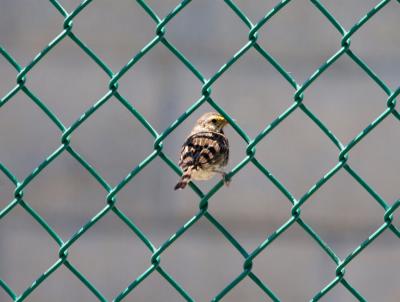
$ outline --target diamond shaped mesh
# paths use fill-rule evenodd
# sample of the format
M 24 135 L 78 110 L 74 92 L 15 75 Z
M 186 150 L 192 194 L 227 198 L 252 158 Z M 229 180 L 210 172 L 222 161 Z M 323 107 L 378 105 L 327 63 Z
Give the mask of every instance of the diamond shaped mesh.
M 392 89 L 358 56 L 352 50 L 350 44 L 352 36 L 365 24 L 390 2 L 390 0 L 381 1 L 347 31 L 319 0 L 311 0 L 312 6 L 325 17 L 327 22 L 339 32 L 341 37 L 339 50 L 323 64 L 303 83 L 298 83 L 272 55 L 258 43 L 258 32 L 275 15 L 292 1 L 282 0 L 257 23 L 253 23 L 239 7 L 231 0 L 225 0 L 226 9 L 232 10 L 239 20 L 248 27 L 248 41 L 214 74 L 208 79 L 169 41 L 166 32 L 169 22 L 184 10 L 191 1 L 182 1 L 162 20 L 144 0 L 137 0 L 144 14 L 148 14 L 154 22 L 155 36 L 120 70 L 115 72 L 103 61 L 79 38 L 74 34 L 73 27 L 74 20 L 83 10 L 90 10 L 91 0 L 84 1 L 69 14 L 57 0 L 49 1 L 64 18 L 63 29 L 27 66 L 22 66 L 0 45 L 0 53 L 18 73 L 16 77 L 16 86 L 0 99 L 0 108 L 12 100 L 17 93 L 23 93 L 46 114 L 45 115 L 60 129 L 60 146 L 24 179 L 19 179 L 12 173 L 12 168 L 0 163 L 0 169 L 15 187 L 14 199 L 7 204 L 0 212 L 0 221 L 17 207 L 21 207 L 38 222 L 59 247 L 58 260 L 46 271 L 21 293 L 17 293 L 1 279 L 0 285 L 14 301 L 23 301 L 52 274 L 63 266 L 79 279 L 100 301 L 108 301 L 102 293 L 68 259 L 68 252 L 75 242 L 84 238 L 86 232 L 106 215 L 115 215 L 130 228 L 152 253 L 148 268 L 124 290 L 114 297 L 113 301 L 122 301 L 129 295 L 135 296 L 135 288 L 152 274 L 159 274 L 187 301 L 195 300 L 162 266 L 162 254 L 188 230 L 201 219 L 208 220 L 239 252 L 243 257 L 243 271 L 214 297 L 212 301 L 219 301 L 245 278 L 249 278 L 255 284 L 273 301 L 281 301 L 272 288 L 264 282 L 252 271 L 253 260 L 267 249 L 271 243 L 296 223 L 313 239 L 316 245 L 336 264 L 335 278 L 315 294 L 311 301 L 318 301 L 335 287 L 341 285 L 359 301 L 367 301 L 360 292 L 346 280 L 345 267 L 385 231 L 393 232 L 398 239 L 400 232 L 393 224 L 394 215 L 400 204 L 400 200 L 390 203 L 384 200 L 348 163 L 352 148 L 362 140 L 385 119 L 400 121 L 400 114 L 396 107 L 396 98 L 400 92 L 400 87 Z M 266 236 L 264 241 L 254 250 L 246 250 L 238 241 L 208 210 L 208 201 L 223 185 L 223 180 L 219 181 L 209 192 L 203 192 L 194 184 L 190 182 L 190 189 L 196 193 L 199 199 L 199 209 L 196 215 L 187 222 L 159 246 L 155 246 L 141 229 L 118 208 L 117 194 L 157 157 L 164 161 L 176 174 L 180 175 L 181 171 L 172 159 L 163 152 L 163 141 L 205 102 L 225 117 L 247 145 L 243 160 L 228 173 L 228 178 L 232 178 L 247 165 L 254 165 L 272 183 L 276 186 L 292 205 L 289 219 L 272 233 Z M 301 208 L 311 196 L 329 181 L 340 170 L 344 170 L 360 184 L 382 208 L 382 225 L 355 249 L 343 259 L 339 258 L 333 249 L 301 218 Z M 118 81 L 158 44 L 163 44 L 202 84 L 201 97 L 194 103 L 161 133 L 157 132 L 148 121 L 118 90 Z M 383 91 L 387 96 L 387 101 L 382 106 L 382 113 L 348 143 L 342 143 L 317 115 L 312 112 L 303 101 L 307 89 L 342 56 L 346 56 L 362 69 Z M 304 113 L 304 119 L 311 119 L 337 148 L 338 159 L 336 164 L 318 181 L 298 199 L 262 164 L 257 159 L 256 145 L 296 110 Z M 60 120 L 26 85 L 26 80 L 30 75 L 30 71 L 59 43 L 65 39 L 70 39 L 96 63 L 109 78 L 108 91 L 70 125 L 64 125 Z M 112 97 L 116 98 L 141 124 L 154 139 L 154 149 L 121 181 L 114 188 L 105 181 L 95 169 L 70 144 L 74 137 L 74 132 L 84 123 L 93 116 L 100 107 L 109 101 Z M 293 103 L 252 139 L 213 98 L 211 89 L 221 76 L 230 71 L 231 67 L 250 49 L 254 49 L 260 57 L 274 67 L 285 80 L 293 87 Z M 29 196 L 24 196 L 24 191 L 37 176 L 58 157 L 66 152 L 78 161 L 107 192 L 104 208 L 83 225 L 72 237 L 64 241 L 29 204 Z

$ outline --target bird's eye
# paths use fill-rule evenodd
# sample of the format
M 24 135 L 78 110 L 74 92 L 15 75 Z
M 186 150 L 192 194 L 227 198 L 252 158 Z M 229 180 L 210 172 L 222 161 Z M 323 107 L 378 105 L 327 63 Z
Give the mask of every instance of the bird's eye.
M 216 119 L 212 119 L 211 121 L 213 124 L 217 124 L 217 120 Z

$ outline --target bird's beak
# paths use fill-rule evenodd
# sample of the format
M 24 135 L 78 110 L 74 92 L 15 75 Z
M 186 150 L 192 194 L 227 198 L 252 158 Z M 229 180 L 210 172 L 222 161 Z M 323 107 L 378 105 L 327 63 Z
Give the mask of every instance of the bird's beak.
M 221 127 L 223 127 L 228 124 L 228 121 L 221 115 L 220 114 L 217 118 L 219 124 L 223 126 Z

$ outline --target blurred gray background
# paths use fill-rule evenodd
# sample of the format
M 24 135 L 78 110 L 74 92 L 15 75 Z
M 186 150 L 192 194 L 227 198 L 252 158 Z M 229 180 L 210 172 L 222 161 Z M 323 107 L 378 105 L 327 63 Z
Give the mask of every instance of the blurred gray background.
M 308 200 L 302 208 L 301 216 L 343 260 L 348 255 L 383 223 L 384 209 L 343 169 Z M 385 110 L 387 95 L 354 63 L 345 55 L 305 91 L 304 102 L 345 145 Z M 107 92 L 109 77 L 73 42 L 67 37 L 27 74 L 26 86 L 53 111 L 67 127 Z M 278 72 L 254 50 L 250 50 L 212 86 L 213 99 L 253 138 L 292 103 L 294 90 Z M 66 151 L 33 180 L 24 191 L 24 198 L 65 241 L 105 206 L 106 191 Z M 160 133 L 201 96 L 201 83 L 160 43 L 119 81 L 119 91 Z M 256 156 L 298 199 L 337 163 L 339 151 L 315 124 L 300 111 L 296 111 L 259 144 Z M 69 259 L 110 301 L 149 267 L 151 254 L 144 245 L 114 214 L 109 213 L 69 249 Z M 138 164 L 152 152 L 153 138 L 116 99 L 112 99 L 72 134 L 71 145 L 114 187 Z M 266 177 L 250 164 L 234 177 L 229 188 L 223 188 L 209 201 L 209 210 L 236 238 L 250 252 L 290 218 L 291 204 Z M 288 5 L 259 31 L 259 43 L 285 67 L 300 84 L 340 48 L 341 37 L 327 20 L 309 1 L 297 0 Z M 161 264 L 188 292 L 196 301 L 209 301 L 242 271 L 243 258 L 208 221 L 202 219 L 161 255 Z M 166 36 L 208 79 L 247 42 L 248 29 L 223 1 L 195 0 L 168 24 Z M 137 224 L 157 247 L 163 243 L 198 211 L 199 198 L 190 190 L 173 191 L 178 178 L 161 159 L 155 159 L 118 194 L 118 208 Z M 335 264 L 296 223 L 254 260 L 253 271 L 284 301 L 308 301 L 335 277 Z M 74 19 L 73 32 L 116 72 L 154 37 L 155 23 L 133 0 L 114 1 L 98 0 L 93 2 Z M 18 94 L 0 109 L 0 160 L 22 181 L 47 157 L 60 146 L 61 133 L 40 109 L 22 93 Z M 0 277 L 19 295 L 58 259 L 58 246 L 30 215 L 18 206 L 0 221 Z M 63 30 L 63 18 L 48 1 L 2 0 L 0 4 L 0 44 L 24 67 Z M 400 197 L 400 134 L 399 121 L 391 115 L 351 151 L 348 163 L 390 204 Z M 346 267 L 346 279 L 369 301 L 392 302 L 400 300 L 400 242 L 392 232 L 386 231 Z M 392 1 L 352 37 L 351 49 L 365 61 L 393 91 L 400 83 L 400 7 L 398 2 Z M 65 267 L 61 267 L 25 301 L 97 301 L 90 291 Z M 123 301 L 184 301 L 170 285 L 155 272 Z M 321 0 L 347 30 L 380 1 L 366 0 Z M 181 144 L 200 114 L 212 110 L 205 104 L 163 141 L 165 153 L 177 163 Z M 224 301 L 269 301 L 267 296 L 248 278 L 225 296 Z M 237 4 L 255 24 L 277 1 L 238 1 Z M 0 98 L 4 97 L 15 85 L 16 72 L 4 58 L 0 57 Z M 226 130 L 231 143 L 230 170 L 245 157 L 246 144 L 232 128 Z M 12 201 L 14 188 L 4 175 L 0 173 L 0 210 Z M 338 302 L 356 301 L 341 284 L 320 300 Z M 177 5 L 178 1 L 147 1 L 161 18 Z M 80 1 L 62 0 L 61 4 L 71 13 Z M 216 179 L 199 185 L 205 192 L 220 179 Z M 10 298 L 0 288 L 0 302 L 10 302 Z M 393 224 L 400 226 L 398 213 Z

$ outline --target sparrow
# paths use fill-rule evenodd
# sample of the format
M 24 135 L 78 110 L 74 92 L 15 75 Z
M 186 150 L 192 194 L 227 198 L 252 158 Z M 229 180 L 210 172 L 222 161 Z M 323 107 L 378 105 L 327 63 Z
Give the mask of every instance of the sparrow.
M 225 177 L 226 173 L 221 169 L 227 165 L 229 157 L 229 145 L 228 140 L 223 131 L 224 126 L 228 124 L 227 120 L 221 115 L 215 112 L 210 112 L 201 116 L 197 121 L 190 134 L 184 143 L 181 150 L 179 165 L 183 172 L 180 180 L 176 185 L 174 189 L 184 189 L 191 180 L 208 180 L 216 174 L 221 174 L 226 185 L 229 184 Z

